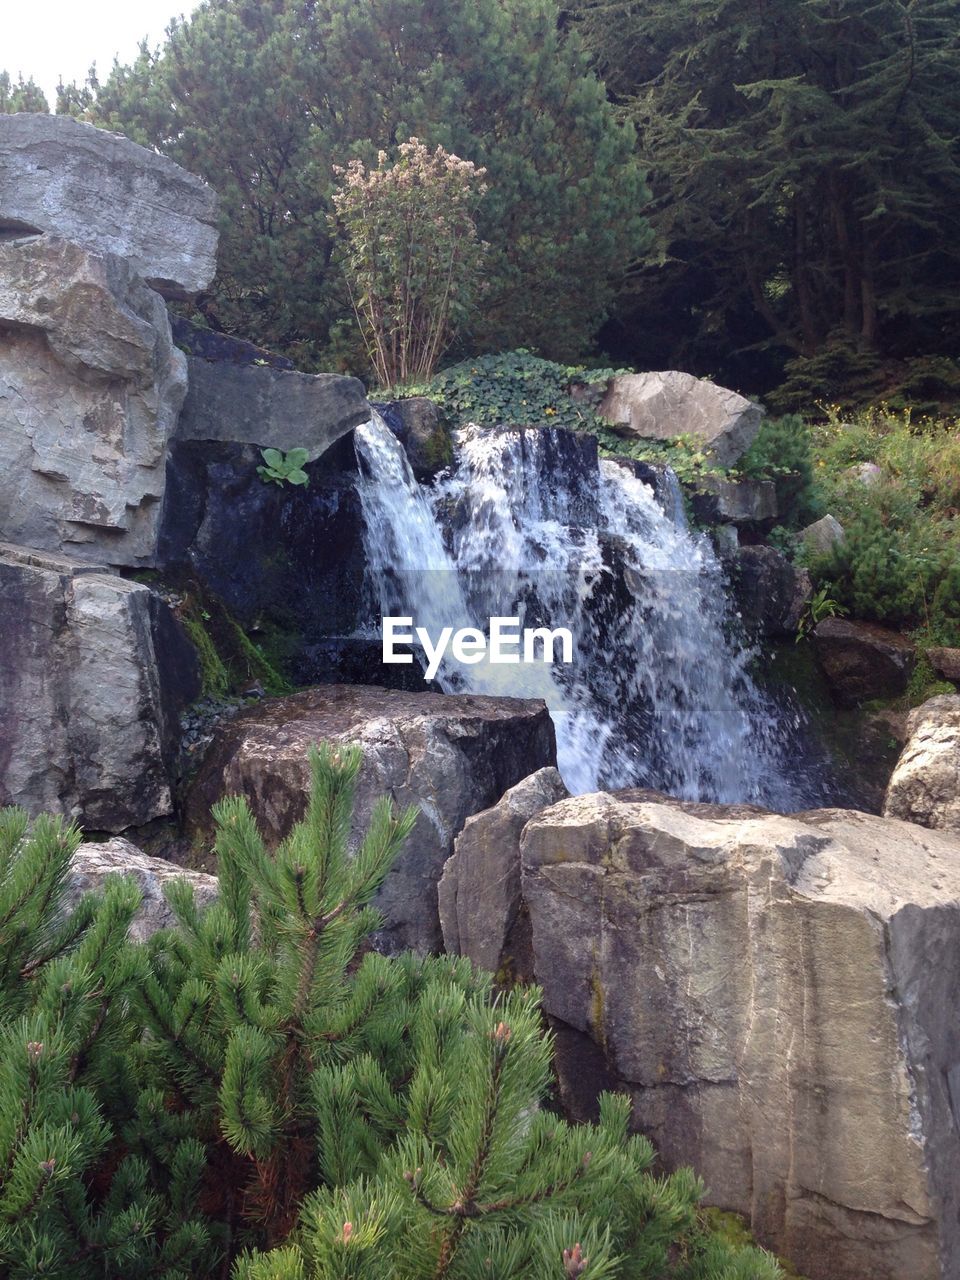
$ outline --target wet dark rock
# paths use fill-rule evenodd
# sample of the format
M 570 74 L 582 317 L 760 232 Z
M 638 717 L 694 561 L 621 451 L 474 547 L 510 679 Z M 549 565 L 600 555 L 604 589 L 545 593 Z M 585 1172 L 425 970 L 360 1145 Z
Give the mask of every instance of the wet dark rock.
M 453 462 L 453 445 L 451 435 L 435 402 L 425 397 L 412 397 L 404 400 L 388 402 L 376 402 L 372 405 L 401 442 L 415 476 L 421 483 L 429 481 Z
M 816 655 L 831 687 L 832 696 L 843 706 L 851 706 L 874 699 L 895 697 L 905 691 L 916 660 L 915 645 L 898 633 L 869 623 L 839 618 L 827 618 L 818 624 L 813 633 L 813 642 Z
M 209 361 L 231 364 L 265 366 L 282 370 L 295 370 L 295 364 L 287 358 L 268 351 L 248 341 L 193 324 L 182 317 L 171 315 L 171 327 L 176 345 L 188 354 Z
M 796 634 L 804 608 L 812 594 L 812 583 L 808 571 L 793 564 L 780 551 L 765 545 L 739 547 L 732 561 L 731 584 L 735 602 L 746 630 L 752 636 L 760 638 L 788 637 Z

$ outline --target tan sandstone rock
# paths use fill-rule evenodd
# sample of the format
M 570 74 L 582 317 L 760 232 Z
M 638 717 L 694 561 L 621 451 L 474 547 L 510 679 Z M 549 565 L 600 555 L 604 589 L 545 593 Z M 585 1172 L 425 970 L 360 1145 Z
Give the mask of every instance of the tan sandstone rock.
M 911 711 L 907 721 L 908 739 L 889 783 L 884 805 L 884 814 L 931 828 L 960 833 L 960 695 L 940 695 Z
M 522 829 L 533 816 L 569 794 L 556 768 L 543 768 L 524 779 L 505 793 L 495 806 L 469 817 L 455 842 L 455 854 L 446 862 L 438 888 L 440 918 L 445 949 L 449 954 L 468 955 L 474 963 L 494 973 L 524 965 L 527 959 L 514 954 L 519 947 L 526 951 L 527 943 L 517 929 L 521 908 L 521 887 L 519 846 Z
M 67 878 L 65 905 L 71 908 L 84 893 L 101 891 L 106 877 L 114 875 L 124 875 L 136 880 L 142 895 L 142 903 L 131 924 L 130 937 L 137 941 L 146 941 L 153 933 L 174 923 L 174 917 L 164 895 L 165 887 L 173 880 L 185 878 L 193 887 L 196 902 L 202 907 L 210 904 L 218 895 L 218 881 L 215 876 L 184 868 L 159 858 L 149 856 L 129 841 L 120 836 L 107 841 L 82 843 L 71 862 Z
M 599 1085 L 625 1089 L 633 1099 L 637 1126 L 652 1138 L 668 1168 L 691 1163 L 707 1182 L 710 1203 L 744 1214 L 763 1243 L 788 1257 L 809 1280 L 955 1280 L 960 1274 L 960 983 L 960 842 L 898 821 L 834 809 L 783 818 L 752 809 L 681 804 L 638 791 L 566 799 L 531 819 L 522 836 L 522 889 L 532 928 L 533 972 L 559 1033 L 561 1081 L 572 1111 L 589 1112 Z

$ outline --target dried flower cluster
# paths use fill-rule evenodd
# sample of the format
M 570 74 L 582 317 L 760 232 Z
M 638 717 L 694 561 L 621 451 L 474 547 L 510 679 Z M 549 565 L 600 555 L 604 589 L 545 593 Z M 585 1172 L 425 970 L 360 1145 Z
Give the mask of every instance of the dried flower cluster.
M 335 170 L 341 184 L 332 200 L 346 244 L 345 264 L 356 314 L 377 379 L 383 387 L 430 376 L 456 331 L 469 319 L 478 293 L 485 244 L 478 239 L 473 213 L 486 191 L 485 170 L 438 147 L 432 152 L 414 136 L 399 146 L 396 161 L 380 150 L 377 167 L 368 169 L 359 159 Z

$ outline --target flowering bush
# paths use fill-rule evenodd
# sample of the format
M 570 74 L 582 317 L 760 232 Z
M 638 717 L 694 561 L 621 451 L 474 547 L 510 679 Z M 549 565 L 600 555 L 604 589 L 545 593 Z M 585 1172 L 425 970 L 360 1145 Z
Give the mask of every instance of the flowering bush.
M 484 245 L 478 238 L 473 214 L 486 189 L 485 170 L 438 147 L 432 152 L 415 137 L 400 145 L 395 162 L 381 150 L 377 168 L 368 170 L 359 159 L 336 171 L 342 183 L 332 200 L 346 241 L 345 265 L 355 311 L 377 380 L 383 388 L 431 375 L 456 330 L 470 317 L 479 287 Z

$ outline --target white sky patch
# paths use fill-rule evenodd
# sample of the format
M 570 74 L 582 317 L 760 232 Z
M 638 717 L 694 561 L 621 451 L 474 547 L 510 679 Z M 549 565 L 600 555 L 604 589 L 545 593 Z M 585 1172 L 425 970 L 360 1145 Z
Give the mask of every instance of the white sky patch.
M 0 70 L 7 70 L 15 82 L 20 72 L 26 80 L 32 76 L 47 96 L 52 111 L 55 105 L 57 80 L 84 82 L 90 65 L 95 62 L 99 77 L 106 78 L 116 56 L 124 63 L 132 61 L 144 36 L 152 46 L 162 44 L 165 30 L 172 17 L 191 13 L 197 6 L 197 0 L 36 0 L 31 4 L 15 4 L 10 0 L 2 5 L 3 17 L 0 26 Z

